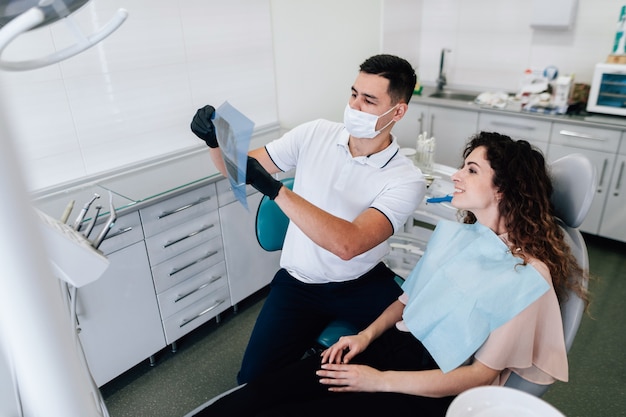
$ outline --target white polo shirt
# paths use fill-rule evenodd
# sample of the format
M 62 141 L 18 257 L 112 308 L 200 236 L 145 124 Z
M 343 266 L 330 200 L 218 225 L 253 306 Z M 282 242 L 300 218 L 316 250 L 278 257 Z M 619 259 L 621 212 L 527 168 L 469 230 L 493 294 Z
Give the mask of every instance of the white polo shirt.
M 349 135 L 343 124 L 320 119 L 300 125 L 278 139 L 266 145 L 266 149 L 274 163 L 283 171 L 295 170 L 294 192 L 321 209 L 348 221 L 352 221 L 367 208 L 372 207 L 384 214 L 392 224 L 394 232 L 399 230 L 424 198 L 426 188 L 423 176 L 410 160 L 399 153 L 399 147 L 395 138 L 387 148 L 371 156 L 351 157 L 348 146 Z M 341 282 L 355 279 L 372 269 L 390 251 L 386 241 L 368 251 L 347 261 L 318 246 L 290 221 L 283 247 L 280 265 L 301 281 L 311 283 Z

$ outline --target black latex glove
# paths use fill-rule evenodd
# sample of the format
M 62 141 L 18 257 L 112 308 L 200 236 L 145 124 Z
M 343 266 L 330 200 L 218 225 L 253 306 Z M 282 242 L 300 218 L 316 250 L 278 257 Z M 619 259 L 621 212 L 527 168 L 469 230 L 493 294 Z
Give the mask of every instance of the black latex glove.
M 270 175 L 255 158 L 248 157 L 247 161 L 246 178 L 246 183 L 251 185 L 260 192 L 267 196 L 272 200 L 274 200 L 278 194 L 280 189 L 283 185 L 283 183 L 277 180 Z
M 214 125 L 212 121 L 215 116 L 215 109 L 210 104 L 198 109 L 191 122 L 191 129 L 193 133 L 201 139 L 205 141 L 210 148 L 216 148 L 219 146 L 217 140 Z

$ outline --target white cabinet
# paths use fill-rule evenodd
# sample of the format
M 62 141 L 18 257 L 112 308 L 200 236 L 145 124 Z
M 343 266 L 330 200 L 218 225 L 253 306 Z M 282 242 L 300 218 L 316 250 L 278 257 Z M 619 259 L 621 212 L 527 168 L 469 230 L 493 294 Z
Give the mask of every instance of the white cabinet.
M 573 153 L 581 153 L 587 156 L 596 168 L 598 183 L 595 196 L 589 212 L 580 229 L 586 232 L 594 234 L 600 234 L 600 227 L 604 211 L 606 217 L 605 204 L 610 181 L 614 166 L 621 135 L 620 130 L 604 129 L 574 124 L 554 123 L 548 153 L 548 160 L 551 162 L 563 156 Z
M 607 197 L 601 224 L 600 229 L 600 235 L 614 239 L 626 242 L 626 147 L 626 140 L 622 137 L 622 148 L 624 149 L 621 154 L 617 157 L 610 184 L 607 190 Z
M 280 251 L 272 252 L 265 251 L 260 247 L 256 238 L 255 229 L 256 212 L 262 195 L 250 187 L 248 189 L 249 194 L 247 198 L 249 210 L 245 209 L 238 201 L 234 201 L 234 197 L 227 180 L 223 180 L 217 183 L 220 206 L 219 210 L 231 296 L 231 301 L 234 306 L 242 300 L 270 283 L 279 266 Z
M 428 114 L 428 106 L 420 104 L 415 104 L 411 103 L 408 107 L 407 112 L 401 120 L 395 124 L 392 130 L 398 141 L 400 147 L 406 147 L 415 149 L 418 133 L 423 131 L 423 122 Z
M 80 329 L 79 335 L 90 370 L 98 386 L 102 385 L 160 350 L 166 346 L 151 274 L 138 213 L 134 212 L 119 217 L 100 248 L 110 261 L 110 265 L 106 272 L 96 281 L 77 290 L 77 318 Z M 95 228 L 93 235 L 99 232 L 101 225 Z
M 120 216 L 100 248 L 110 261 L 110 266 L 100 279 L 78 290 L 77 301 L 77 319 L 81 328 L 80 336 L 90 369 L 97 384 L 101 386 L 170 344 L 174 346 L 178 339 L 212 318 L 219 318 L 219 314 L 270 283 L 279 266 L 280 252 L 264 252 L 257 243 L 255 232 L 256 211 L 262 195 L 248 186 L 249 212 L 236 200 L 226 179 L 217 183 L 211 183 L 183 192 Z M 98 235 L 102 222 L 93 230 L 93 235 Z M 218 187 L 221 206 L 218 211 Z
M 231 305 L 221 236 L 216 189 L 213 183 L 168 199 L 140 210 L 146 237 L 146 243 L 166 340 L 167 344 L 173 344 L 182 336 L 221 313 Z
M 474 109 L 468 110 L 419 104 L 410 104 L 407 116 L 411 116 L 411 122 L 404 129 L 411 127 L 417 129 L 413 134 L 413 141 L 411 147 L 415 147 L 415 143 L 418 133 L 425 131 L 436 138 L 435 162 L 441 164 L 453 167 L 459 167 L 462 162 L 462 152 L 469 137 L 477 132 L 478 120 L 478 112 Z
M 511 137 L 516 140 L 523 139 L 540 149 L 545 156 L 547 154 L 550 137 L 552 122 L 535 117 L 511 116 L 493 113 L 481 112 L 479 116 L 478 125 L 478 131 L 497 132 Z

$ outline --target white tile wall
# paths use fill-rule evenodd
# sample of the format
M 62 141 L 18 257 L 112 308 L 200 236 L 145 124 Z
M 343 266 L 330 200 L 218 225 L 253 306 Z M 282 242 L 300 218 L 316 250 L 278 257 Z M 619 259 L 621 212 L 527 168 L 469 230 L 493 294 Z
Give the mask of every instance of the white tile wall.
M 208 103 L 218 106 L 226 99 L 253 120 L 257 127 L 277 122 L 270 11 L 270 0 L 93 0 L 71 17 L 86 36 L 96 32 L 123 6 L 130 14 L 121 28 L 99 44 L 81 54 L 55 65 L 26 72 L 0 74 L 2 97 L 7 105 L 17 149 L 22 157 L 30 190 L 34 191 L 189 147 L 204 146 L 189 130 L 189 123 L 196 109 Z M 4 52 L 3 59 L 12 61 L 37 58 L 73 44 L 75 36 L 62 21 L 19 36 Z
M 531 10 L 532 2 L 508 0 L 385 0 L 385 8 L 403 7 L 414 12 L 403 15 L 394 14 L 400 21 L 399 26 L 404 28 L 404 40 L 389 20 L 385 20 L 385 48 L 401 55 L 409 57 L 415 54 L 413 43 L 419 38 L 419 51 L 417 65 L 423 83 L 434 83 L 438 75 L 440 51 L 445 47 L 452 49 L 446 61 L 448 83 L 452 86 L 495 90 L 516 91 L 524 69 L 529 67 L 544 68 L 549 65 L 556 65 L 562 74 L 575 74 L 576 81 L 590 83 L 595 63 L 604 61 L 611 50 L 617 21 L 623 0 L 579 0 L 574 28 L 568 31 L 535 30 L 530 27 Z M 406 21 L 417 22 L 412 26 L 407 26 Z M 411 2 L 410 9 L 401 3 Z M 416 16 L 414 10 L 420 10 Z

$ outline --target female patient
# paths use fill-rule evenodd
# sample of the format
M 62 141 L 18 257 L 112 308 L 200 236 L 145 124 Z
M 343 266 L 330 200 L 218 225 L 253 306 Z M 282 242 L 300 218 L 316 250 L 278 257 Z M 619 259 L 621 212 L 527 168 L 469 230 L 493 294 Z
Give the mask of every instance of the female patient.
M 427 250 L 403 286 L 404 293 L 369 326 L 357 334 L 343 337 L 319 357 L 311 357 L 249 384 L 212 404 L 197 415 L 204 416 L 314 416 L 379 415 L 444 416 L 453 397 L 470 388 L 482 385 L 503 384 L 512 371 L 533 382 L 543 384 L 568 380 L 567 361 L 558 299 L 571 287 L 587 302 L 587 295 L 581 281 L 583 274 L 572 255 L 554 218 L 550 198 L 552 187 L 543 156 L 525 141 L 515 141 L 501 134 L 481 132 L 471 139 L 464 152 L 464 165 L 452 177 L 455 187 L 452 203 L 464 216 L 463 223 L 440 221 L 429 242 Z M 571 282 L 570 276 L 580 277 L 579 282 Z

